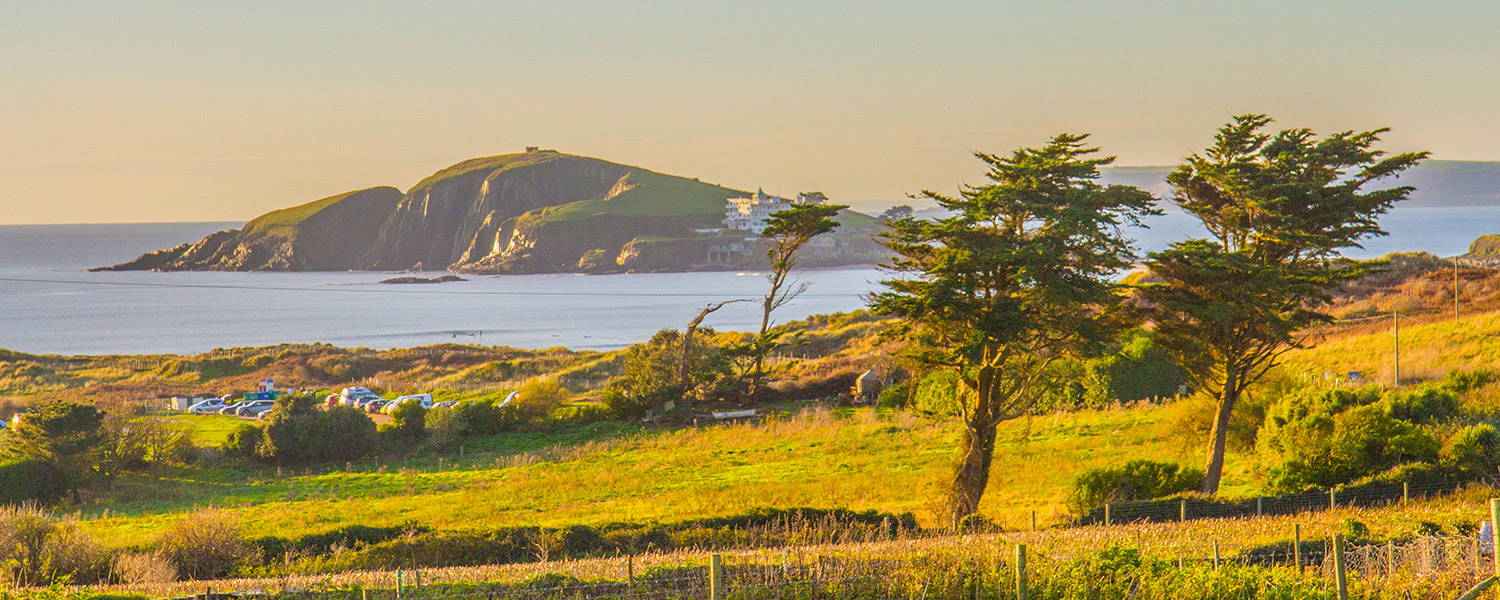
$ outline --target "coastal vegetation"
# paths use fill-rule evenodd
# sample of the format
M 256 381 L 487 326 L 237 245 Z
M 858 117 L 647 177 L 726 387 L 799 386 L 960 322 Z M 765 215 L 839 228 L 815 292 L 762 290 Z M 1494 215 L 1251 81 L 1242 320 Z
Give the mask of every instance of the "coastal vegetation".
M 871 297 L 871 309 L 772 326 L 771 312 L 800 290 L 788 277 L 808 241 L 837 227 L 838 205 L 790 211 L 774 216 L 765 236 L 773 269 L 759 332 L 718 332 L 701 326 L 705 316 L 732 300 L 710 303 L 683 328 L 615 352 L 532 351 L 451 345 L 403 350 L 340 349 L 324 345 L 226 349 L 191 357 L 61 357 L 0 354 L 0 383 L 12 426 L 0 439 L 6 531 L 25 532 L 0 546 L 15 584 L 170 584 L 174 579 L 330 577 L 395 570 L 606 560 L 620 555 L 702 558 L 703 552 L 822 545 L 857 555 L 857 544 L 932 543 L 933 555 L 852 562 L 882 583 L 856 594 L 887 594 L 911 583 L 898 573 L 966 572 L 939 556 L 982 538 L 998 543 L 1044 542 L 1038 579 L 1054 591 L 1093 596 L 1095 586 L 1314 592 L 1299 573 L 1304 542 L 1261 513 L 1261 503 L 1327 495 L 1326 514 L 1296 516 L 1312 529 L 1387 548 L 1438 533 L 1460 540 L 1471 531 L 1476 498 L 1495 493 L 1484 478 L 1500 469 L 1500 433 L 1494 428 L 1499 363 L 1482 333 L 1498 327 L 1482 271 L 1469 281 L 1471 313 L 1449 323 L 1430 283 L 1448 266 L 1422 254 L 1366 262 L 1338 258 L 1339 250 L 1380 232 L 1373 219 L 1412 190 L 1360 187 L 1413 165 L 1421 154 L 1380 159 L 1377 134 L 1259 133 L 1270 119 L 1250 114 L 1222 128 L 1213 148 L 1192 157 L 1169 180 L 1176 201 L 1208 224 L 1218 241 L 1186 241 L 1149 257 L 1148 271 L 1116 281 L 1134 257 L 1120 227 L 1152 212 L 1152 195 L 1128 186 L 1098 184 L 1100 166 L 1085 136 L 1061 134 L 1043 147 L 978 157 L 989 166 L 988 183 L 964 187 L 955 198 L 927 192 L 953 214 L 931 221 L 900 210 L 885 216 L 891 290 Z M 1397 374 L 1350 367 L 1381 358 L 1370 327 L 1404 289 L 1417 292 L 1402 309 L 1417 321 L 1405 341 L 1432 345 L 1430 366 Z M 151 404 L 162 395 L 244 390 L 269 377 L 288 389 L 257 419 L 181 414 Z M 419 187 L 425 196 L 573 158 L 532 156 L 464 164 Z M 1111 516 L 1163 521 L 1154 508 L 1179 507 L 1177 528 L 1134 531 L 1156 537 L 1130 546 L 1090 538 L 1086 525 L 1118 526 Z M 1173 579 L 1200 576 L 1157 544 L 1173 536 L 1214 535 L 1208 588 Z M 1247 501 L 1259 518 L 1236 530 L 1189 520 Z M 386 399 L 419 392 L 436 402 L 397 402 L 387 411 L 345 405 L 369 388 Z M 1400 485 L 1402 507 L 1370 508 L 1361 493 Z M 621 199 L 640 182 L 626 172 L 607 193 Z M 1219 543 L 1235 549 L 1236 568 L 1220 571 Z M 998 568 L 962 585 L 999 585 Z M 425 256 L 422 248 L 386 249 L 403 260 Z M 1190 465 L 1208 438 L 1209 458 L 1203 470 Z

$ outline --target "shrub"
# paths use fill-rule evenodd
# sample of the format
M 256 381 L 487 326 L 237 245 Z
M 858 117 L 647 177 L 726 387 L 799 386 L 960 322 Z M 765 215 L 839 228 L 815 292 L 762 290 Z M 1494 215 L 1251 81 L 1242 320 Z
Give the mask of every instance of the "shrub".
M 353 407 L 335 406 L 325 411 L 317 408 L 316 397 L 304 396 L 284 396 L 278 400 L 267 418 L 262 438 L 256 447 L 256 454 L 263 459 L 282 464 L 336 460 L 349 461 L 374 453 L 380 446 L 375 424 L 365 412 Z
M 246 423 L 241 423 L 232 431 L 220 447 L 226 456 L 247 461 L 258 459 L 257 450 L 264 437 L 264 430 L 260 427 Z
M 419 402 L 403 402 L 390 412 L 394 427 L 392 429 L 394 437 L 413 443 L 425 439 L 426 435 L 425 419 L 427 411 Z
M 878 398 L 877 406 L 881 408 L 898 408 L 906 406 L 910 397 L 911 397 L 914 385 L 912 381 L 908 380 L 896 383 L 882 390 Z
M 1430 406 L 1425 399 L 1413 402 L 1392 397 L 1383 398 L 1378 388 L 1363 388 L 1358 390 L 1329 390 L 1286 395 L 1273 406 L 1260 433 L 1257 445 L 1263 461 L 1269 468 L 1270 489 L 1279 493 L 1297 492 L 1310 487 L 1329 487 L 1341 484 L 1409 462 L 1436 462 L 1440 445 L 1431 434 L 1414 424 L 1393 416 L 1396 407 Z M 1424 409 L 1414 409 L 1409 414 L 1431 414 Z M 1408 399 L 1422 396 L 1406 395 Z
M 0 567 L 0 582 L 15 586 L 36 586 L 67 582 L 85 584 L 98 582 L 104 575 L 107 567 L 105 552 L 74 521 L 57 519 L 49 512 L 32 503 L 15 506 L 0 506 Z
M 465 410 L 461 406 L 451 408 L 436 408 L 427 411 L 424 416 L 425 429 L 434 448 L 439 449 L 446 449 L 452 447 L 465 436 L 469 434 L 468 416 L 471 411 Z
M 207 579 L 223 577 L 253 557 L 250 546 L 243 536 L 238 520 L 225 511 L 209 509 L 194 512 L 172 524 L 157 540 L 157 552 L 175 566 L 180 574 L 190 579 Z
M 1099 406 L 1118 401 L 1129 402 L 1154 397 L 1177 396 L 1178 387 L 1185 379 L 1182 370 L 1166 352 L 1152 344 L 1148 333 L 1137 329 L 1117 353 L 1086 362 L 1084 366 L 1084 399 L 1089 405 Z
M 950 416 L 957 415 L 959 411 L 958 395 L 963 389 L 958 374 L 948 371 L 939 371 L 927 375 L 919 382 L 911 408 L 917 413 L 932 416 Z
M 1465 477 L 1474 477 L 1495 473 L 1500 463 L 1500 431 L 1490 424 L 1482 423 L 1464 428 L 1452 434 L 1442 449 L 1441 458 L 1443 466 Z
M 49 505 L 62 499 L 68 492 L 63 476 L 51 462 L 35 459 L 28 459 L 0 464 L 0 505 L 11 504 L 16 505 L 28 502 L 33 502 L 43 505 Z
M 683 400 L 705 400 L 715 396 L 714 383 L 731 375 L 731 366 L 724 350 L 715 344 L 713 330 L 704 328 L 695 334 L 693 358 L 689 367 L 686 385 L 682 379 L 683 336 L 679 331 L 667 329 L 661 330 L 648 341 L 628 347 L 621 362 L 621 374 L 609 386 L 604 398 L 606 406 L 618 417 L 626 419 L 640 418 L 651 410 L 664 409 Z
M 1201 470 L 1183 467 L 1176 464 L 1137 459 L 1116 467 L 1112 466 L 1093 468 L 1078 475 L 1069 494 L 1068 505 L 1076 514 L 1083 514 L 1107 503 L 1153 499 L 1173 494 L 1197 489 L 1201 485 L 1204 474 Z
M 534 430 L 546 428 L 554 412 L 571 399 L 570 394 L 557 383 L 549 380 L 534 380 L 522 386 L 516 398 L 504 410 L 513 410 L 519 428 Z
M 126 552 L 116 556 L 112 563 L 111 570 L 114 580 L 118 583 L 126 585 L 160 584 L 175 581 L 177 577 L 177 569 L 171 562 L 158 554 Z

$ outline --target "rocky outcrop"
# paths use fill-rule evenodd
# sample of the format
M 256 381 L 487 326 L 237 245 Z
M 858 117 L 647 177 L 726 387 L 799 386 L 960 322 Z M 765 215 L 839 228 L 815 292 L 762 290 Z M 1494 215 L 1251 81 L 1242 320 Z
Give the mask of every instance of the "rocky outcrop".
M 345 270 L 356 268 L 358 261 L 377 241 L 376 234 L 403 195 L 399 190 L 389 187 L 377 187 L 334 196 L 299 206 L 266 214 L 248 223 L 244 229 L 216 232 L 195 243 L 146 254 L 132 261 L 95 270 L 218 271 L 310 271 Z

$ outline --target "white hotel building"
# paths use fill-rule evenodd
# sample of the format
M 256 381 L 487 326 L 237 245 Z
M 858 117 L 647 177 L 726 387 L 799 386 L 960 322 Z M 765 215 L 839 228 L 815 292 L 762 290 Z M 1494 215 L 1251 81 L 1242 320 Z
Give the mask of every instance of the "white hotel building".
M 757 235 L 761 234 L 768 225 L 767 220 L 772 214 L 800 205 L 811 204 L 823 204 L 827 198 L 820 193 L 809 193 L 799 194 L 796 199 L 789 199 L 766 194 L 761 188 L 753 196 L 744 198 L 727 198 L 726 213 L 723 223 L 727 229 L 748 231 Z

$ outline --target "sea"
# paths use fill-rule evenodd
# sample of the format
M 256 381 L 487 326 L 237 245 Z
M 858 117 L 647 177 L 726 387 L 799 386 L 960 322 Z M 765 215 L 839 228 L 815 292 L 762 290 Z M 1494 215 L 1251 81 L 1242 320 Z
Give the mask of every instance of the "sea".
M 220 348 L 298 343 L 327 343 L 345 347 L 393 348 L 445 343 L 606 350 L 641 342 L 663 328 L 682 328 L 708 303 L 764 296 L 767 273 L 753 271 L 590 275 L 536 275 L 464 276 L 468 281 L 433 284 L 379 284 L 398 274 L 381 272 L 246 273 L 202 272 L 86 272 L 90 268 L 128 261 L 143 253 L 195 241 L 212 232 L 237 227 L 241 223 L 166 223 L 152 224 L 0 225 L 0 348 L 31 353 L 68 355 L 194 353 Z M 1461 255 L 1478 235 L 1500 232 L 1500 207 L 1468 208 L 1397 208 L 1381 220 L 1389 236 L 1372 239 L 1345 254 L 1358 258 L 1378 257 L 1390 252 L 1421 250 L 1444 256 Z M 870 267 L 803 271 L 796 276 L 808 284 L 807 291 L 774 314 L 777 322 L 861 308 L 888 274 Z M 1171 242 L 1205 235 L 1195 220 L 1174 211 L 1148 220 L 1149 228 L 1129 231 L 1142 252 L 1164 248 Z M 752 330 L 759 326 L 760 310 L 754 302 L 739 302 L 711 314 L 704 323 L 720 330 Z

